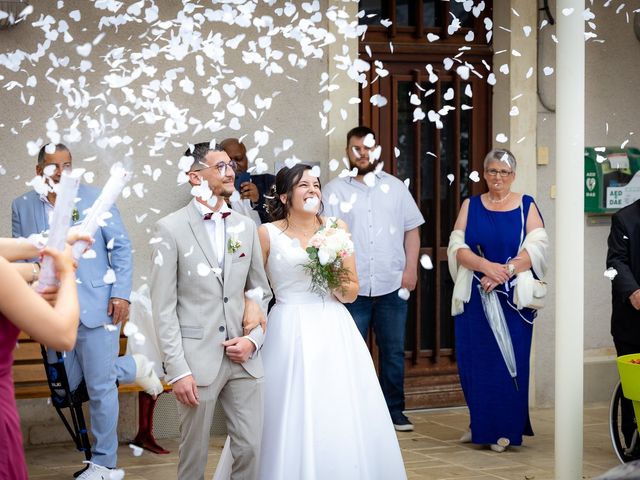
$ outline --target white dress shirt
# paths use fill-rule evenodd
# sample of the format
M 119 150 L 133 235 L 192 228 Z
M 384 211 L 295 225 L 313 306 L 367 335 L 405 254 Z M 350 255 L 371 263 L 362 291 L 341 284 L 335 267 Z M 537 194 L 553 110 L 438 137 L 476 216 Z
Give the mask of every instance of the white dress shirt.
M 206 214 L 211 213 L 213 214 L 210 220 L 203 220 L 205 227 L 207 231 L 212 249 L 215 254 L 220 268 L 224 268 L 224 262 L 226 242 L 226 238 L 225 223 L 220 214 L 231 211 L 225 204 L 216 212 L 194 199 L 193 201 L 196 207 L 203 217 Z
M 409 190 L 401 180 L 381 170 L 375 177 L 375 182 L 372 187 L 351 177 L 336 178 L 323 187 L 324 215 L 338 217 L 346 222 L 351 232 L 355 250 L 356 266 L 360 288 L 359 295 L 372 297 L 388 294 L 400 288 L 406 261 L 404 246 L 404 233 L 424 224 L 424 219 Z

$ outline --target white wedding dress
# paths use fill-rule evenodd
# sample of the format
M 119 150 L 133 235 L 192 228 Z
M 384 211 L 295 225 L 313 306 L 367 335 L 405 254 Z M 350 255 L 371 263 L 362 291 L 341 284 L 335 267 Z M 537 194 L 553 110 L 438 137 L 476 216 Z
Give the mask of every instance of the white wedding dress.
M 403 480 L 406 476 L 398 442 L 368 349 L 347 309 L 333 296 L 322 297 L 309 291 L 310 279 L 301 266 L 309 260 L 307 254 L 302 247 L 272 224 L 265 224 L 270 236 L 270 253 L 266 269 L 277 301 L 269 315 L 266 338 L 262 350 L 265 375 L 264 382 L 265 404 L 259 480 Z M 228 480 L 232 461 L 227 443 L 213 479 Z

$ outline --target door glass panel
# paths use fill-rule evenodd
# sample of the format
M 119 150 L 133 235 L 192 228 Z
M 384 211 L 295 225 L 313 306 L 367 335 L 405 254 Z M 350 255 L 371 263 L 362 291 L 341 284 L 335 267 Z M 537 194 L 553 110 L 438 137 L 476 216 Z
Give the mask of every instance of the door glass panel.
M 410 191 L 415 197 L 415 190 L 414 151 L 415 139 L 413 119 L 413 106 L 409 102 L 409 96 L 411 92 L 413 83 L 405 81 L 403 82 L 398 82 L 397 113 L 397 147 L 400 152 L 397 162 L 397 176 L 403 181 L 410 178 Z M 395 157 L 395 151 L 387 153 Z
M 455 112 L 451 111 L 445 116 L 441 117 L 443 127 L 440 131 L 440 177 L 438 180 L 440 183 L 440 245 L 447 245 L 449 237 L 453 225 L 452 216 L 455 220 L 456 210 L 456 202 L 455 193 L 449 185 L 449 181 L 447 175 L 454 173 L 456 160 L 455 143 L 457 140 L 455 137 L 455 123 L 456 119 Z M 453 82 L 447 81 L 441 82 L 441 105 L 451 105 L 452 101 L 447 101 L 444 97 L 448 90 L 453 88 Z
M 420 136 L 421 140 L 421 194 L 419 206 L 425 219 L 431 219 L 435 218 L 433 201 L 434 183 L 433 173 L 436 159 L 435 154 L 435 136 L 436 130 L 434 125 L 426 117 L 421 122 Z M 433 247 L 435 228 L 433 221 L 426 221 L 421 228 L 421 247 Z M 424 98 L 424 93 L 435 86 L 430 83 L 422 83 L 421 86 L 424 90 L 419 92 L 422 99 L 421 107 L 426 116 L 430 110 L 435 110 L 434 93 Z
M 439 5 L 436 5 L 436 0 L 423 0 L 423 27 L 435 27 L 440 25 L 440 10 Z
M 415 6 L 415 0 L 396 0 L 396 24 L 400 26 L 404 26 L 415 25 L 415 12 L 413 11 Z
M 474 17 L 472 12 L 470 9 L 467 13 L 464 8 L 463 3 L 459 3 L 454 0 L 450 2 L 450 12 L 458 18 L 462 27 L 473 28 Z M 453 19 L 450 14 L 447 20 L 449 25 Z
M 470 186 L 467 180 L 470 173 L 471 157 L 471 143 L 472 109 L 460 109 L 460 166 L 458 174 L 460 181 L 460 194 L 462 199 L 470 197 Z M 472 88 L 472 83 L 461 83 L 461 94 L 460 105 L 465 105 L 472 106 L 472 99 L 467 96 L 463 93 L 467 87 Z
M 454 321 L 451 315 L 451 302 L 454 284 L 449 273 L 447 262 L 441 262 L 440 275 L 440 300 L 441 310 L 440 327 L 441 325 L 440 338 L 441 342 L 440 349 L 455 348 L 454 325 Z
M 362 24 L 379 25 L 381 19 L 387 18 L 384 6 L 382 0 L 360 0 L 359 5 L 359 11 L 365 10 L 365 12 L 363 17 L 359 19 L 359 23 Z
M 436 329 L 435 306 L 435 277 L 433 269 L 429 270 L 419 267 L 420 282 L 420 301 L 422 309 L 420 348 L 424 350 L 431 350 L 435 348 L 435 333 Z

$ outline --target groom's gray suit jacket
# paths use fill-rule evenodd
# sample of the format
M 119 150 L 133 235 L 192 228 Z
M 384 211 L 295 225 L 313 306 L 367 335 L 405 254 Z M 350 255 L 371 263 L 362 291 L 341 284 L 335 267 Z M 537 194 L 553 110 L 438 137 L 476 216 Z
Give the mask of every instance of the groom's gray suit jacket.
M 267 305 L 272 296 L 263 265 L 262 253 L 255 223 L 249 218 L 233 212 L 224 220 L 226 233 L 224 267 L 221 271 L 201 215 L 193 202 L 158 221 L 156 225 L 151 282 L 151 294 L 154 321 L 167 377 L 169 381 L 190 371 L 198 386 L 208 386 L 214 381 L 219 371 L 224 354 L 223 341 L 244 335 L 242 323 L 246 290 L 261 287 L 264 292 L 262 307 L 266 315 Z M 264 374 L 259 349 L 243 366 L 250 375 L 259 379 Z M 264 338 L 262 328 L 257 326 L 249 335 L 261 348 Z M 230 240 L 240 246 L 234 251 L 230 246 Z M 203 275 L 210 268 L 210 274 Z

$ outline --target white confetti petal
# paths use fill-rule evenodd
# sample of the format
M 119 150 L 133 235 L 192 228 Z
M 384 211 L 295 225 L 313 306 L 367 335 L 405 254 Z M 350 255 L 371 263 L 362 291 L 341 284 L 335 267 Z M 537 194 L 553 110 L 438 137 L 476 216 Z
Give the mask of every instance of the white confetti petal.
M 204 277 L 208 276 L 211 272 L 212 271 L 211 267 L 210 267 L 204 263 L 199 263 L 197 266 L 197 271 L 198 275 Z
M 611 267 L 604 271 L 604 276 L 610 280 L 613 280 L 618 273 L 616 269 Z
M 548 66 L 544 67 L 543 71 L 546 76 L 549 76 L 553 74 L 554 73 L 554 69 L 552 67 Z
M 92 44 L 90 43 L 86 43 L 84 44 L 76 47 L 76 50 L 79 55 L 83 57 L 88 57 L 91 53 L 92 48 Z
M 423 254 L 420 258 L 420 263 L 422 267 L 423 268 L 427 270 L 432 270 L 433 268 L 433 264 L 431 259 L 428 254 Z
M 123 330 L 124 335 L 128 337 L 132 335 L 133 335 L 139 331 L 139 328 L 131 321 L 127 321 L 129 322 L 126 322 L 124 327 Z
M 256 287 L 256 288 L 248 290 L 245 292 L 245 296 L 249 299 L 257 303 L 263 302 L 262 301 L 264 297 L 264 290 L 260 287 Z
M 449 101 L 453 99 L 454 97 L 454 92 L 453 88 L 448 88 L 446 92 L 444 93 L 443 97 L 445 101 Z
M 470 68 L 467 66 L 462 65 L 464 66 L 461 66 L 457 67 L 456 71 L 459 76 L 464 80 L 468 80 L 470 72 Z
M 406 301 L 410 298 L 410 292 L 409 290 L 405 288 L 402 288 L 398 290 L 398 296 L 402 299 Z
M 479 175 L 477 171 L 476 172 L 475 170 L 470 173 L 469 178 L 470 179 L 474 182 L 476 183 L 480 181 Z
M 376 177 L 374 172 L 368 172 L 368 173 L 364 175 L 363 180 L 365 184 L 369 187 L 374 187 L 376 182 Z
M 108 269 L 103 277 L 103 280 L 105 284 L 111 284 L 115 283 L 116 279 L 116 275 L 114 270 L 110 268 L 111 269 Z
M 447 177 L 447 178 L 449 181 L 450 186 L 454 181 L 455 180 L 455 176 L 452 174 L 448 174 Z
M 304 210 L 309 212 L 317 210 L 320 203 L 319 199 L 316 197 L 312 197 L 305 200 L 303 207 Z
M 370 99 L 370 103 L 375 106 L 379 107 L 383 107 L 388 104 L 387 98 L 379 94 L 374 94 Z
M 508 141 L 508 137 L 503 133 L 500 133 L 496 135 L 496 142 L 501 143 L 505 143 Z
M 375 145 L 375 136 L 370 133 L 368 134 L 367 134 L 363 140 L 363 145 L 368 148 L 373 148 Z

